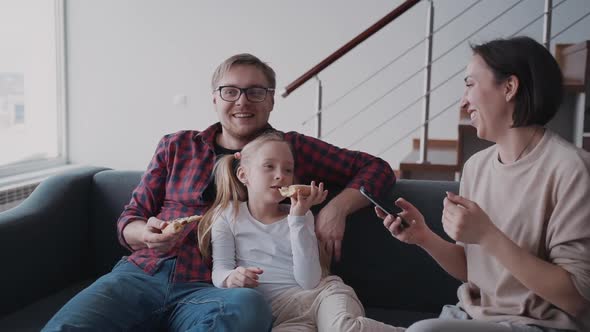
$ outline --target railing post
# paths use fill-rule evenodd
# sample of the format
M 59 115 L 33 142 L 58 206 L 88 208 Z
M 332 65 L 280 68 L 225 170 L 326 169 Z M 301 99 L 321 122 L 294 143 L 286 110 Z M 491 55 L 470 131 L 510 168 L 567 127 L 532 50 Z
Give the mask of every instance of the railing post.
M 433 31 L 434 11 L 433 0 L 428 0 L 429 6 L 427 16 L 426 39 L 426 50 L 424 91 L 425 97 L 423 103 L 423 108 L 422 121 L 423 125 L 420 138 L 420 157 L 417 163 L 428 163 L 427 149 L 429 122 L 430 91 L 431 79 L 432 44 L 433 42 Z
M 315 76 L 316 79 L 318 84 L 317 83 L 316 115 L 316 135 L 318 139 L 321 138 L 322 132 L 322 98 L 323 94 L 322 89 L 322 83 L 318 76 Z
M 543 43 L 547 50 L 551 51 L 550 47 L 551 39 L 551 33 L 552 11 L 552 0 L 545 0 L 544 20 L 543 27 Z

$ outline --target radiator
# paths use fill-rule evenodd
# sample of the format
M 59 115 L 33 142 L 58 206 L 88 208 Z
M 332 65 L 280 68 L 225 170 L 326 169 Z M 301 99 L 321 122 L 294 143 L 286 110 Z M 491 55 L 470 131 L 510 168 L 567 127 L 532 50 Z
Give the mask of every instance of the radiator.
M 0 189 L 0 213 L 7 210 L 18 205 L 32 193 L 37 186 L 38 186 L 39 182 L 30 183 L 17 185 L 10 187 Z

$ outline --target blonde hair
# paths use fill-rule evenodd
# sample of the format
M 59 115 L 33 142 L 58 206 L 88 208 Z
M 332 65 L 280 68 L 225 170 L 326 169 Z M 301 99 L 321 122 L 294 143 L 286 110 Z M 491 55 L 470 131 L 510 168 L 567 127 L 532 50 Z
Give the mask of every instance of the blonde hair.
M 233 66 L 238 65 L 244 65 L 253 66 L 261 71 L 265 77 L 268 82 L 269 86 L 267 88 L 276 88 L 276 75 L 273 69 L 266 63 L 262 61 L 254 55 L 246 53 L 241 54 L 237 54 L 227 59 L 218 66 L 214 72 L 211 83 L 211 87 L 214 92 L 217 88 L 220 80 Z
M 234 161 L 236 160 L 234 155 L 225 155 L 216 162 L 213 172 L 215 177 L 216 195 L 215 199 L 212 205 L 198 225 L 197 232 L 199 247 L 200 251 L 203 256 L 210 256 L 211 231 L 213 223 L 219 216 L 220 212 L 228 208 L 231 202 L 233 205 L 234 219 L 237 214 L 239 207 L 239 203 L 248 200 L 246 186 L 237 178 L 236 169 L 234 169 Z M 292 153 L 291 145 L 286 141 L 281 133 L 276 131 L 272 131 L 262 134 L 244 146 L 241 152 L 241 156 L 238 160 L 240 166 L 246 164 L 256 153 L 262 145 L 271 142 L 282 142 L 288 145 Z

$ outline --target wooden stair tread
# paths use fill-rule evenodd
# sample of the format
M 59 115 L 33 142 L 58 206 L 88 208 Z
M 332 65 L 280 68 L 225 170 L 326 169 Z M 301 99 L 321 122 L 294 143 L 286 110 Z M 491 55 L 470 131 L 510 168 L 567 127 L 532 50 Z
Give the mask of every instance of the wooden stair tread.
M 427 143 L 427 147 L 429 151 L 432 149 L 456 149 L 457 145 L 457 140 L 439 139 L 429 139 Z M 412 141 L 412 145 L 413 149 L 419 150 L 420 148 L 420 139 L 416 138 L 415 137 Z
M 400 163 L 400 178 L 419 179 L 455 180 L 455 174 L 459 171 L 459 167 L 457 163 L 457 148 L 437 148 L 429 147 L 427 155 L 428 163 L 419 163 L 420 153 L 419 149 L 413 149 Z
M 405 169 L 457 169 L 457 154 L 456 149 L 442 148 L 434 149 L 430 148 L 427 155 L 428 163 L 418 163 L 420 156 L 419 150 L 414 149 L 400 162 L 400 170 Z
M 565 90 L 578 93 L 585 92 L 585 88 L 588 78 L 588 65 L 589 58 L 587 53 L 590 46 L 590 40 L 575 44 L 557 44 L 555 50 L 555 57 L 562 71 L 564 80 L 563 84 Z
M 454 175 L 459 169 L 457 161 L 457 150 L 458 142 L 455 140 L 442 140 L 432 139 L 427 141 L 427 163 L 419 163 L 420 155 L 420 143 L 418 139 L 413 139 L 413 150 L 400 162 L 400 178 L 416 178 L 422 176 L 426 176 L 426 178 L 447 179 L 454 179 Z

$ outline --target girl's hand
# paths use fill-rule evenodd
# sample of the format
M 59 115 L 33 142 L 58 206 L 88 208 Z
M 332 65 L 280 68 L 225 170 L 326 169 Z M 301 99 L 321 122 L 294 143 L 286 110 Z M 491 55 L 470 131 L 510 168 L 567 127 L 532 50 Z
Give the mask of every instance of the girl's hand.
M 319 183 L 319 187 L 315 185 L 315 181 L 312 181 L 310 195 L 305 197 L 298 191 L 296 195 L 291 196 L 291 202 L 290 215 L 295 216 L 304 216 L 310 208 L 311 206 L 316 205 L 322 203 L 326 199 L 328 191 L 323 189 L 324 188 L 323 183 Z
M 378 217 L 384 219 L 383 223 L 386 229 L 397 239 L 405 243 L 418 245 L 422 246 L 432 232 L 425 223 L 423 215 L 410 203 L 402 198 L 396 200 L 395 204 L 403 210 L 399 215 L 405 219 L 410 226 L 404 227 L 401 226 L 401 218 L 397 216 L 393 216 L 386 213 L 376 206 L 375 211 Z
M 445 231 L 453 240 L 465 243 L 478 244 L 482 244 L 487 235 L 492 235 L 497 229 L 488 216 L 478 205 L 478 204 L 463 197 L 447 191 L 447 196 L 443 202 L 444 208 L 442 217 L 443 227 Z
M 256 288 L 259 284 L 258 280 L 259 276 L 258 275 L 263 273 L 263 270 L 257 267 L 244 267 L 240 266 L 233 270 L 226 279 L 225 282 L 227 288 Z

